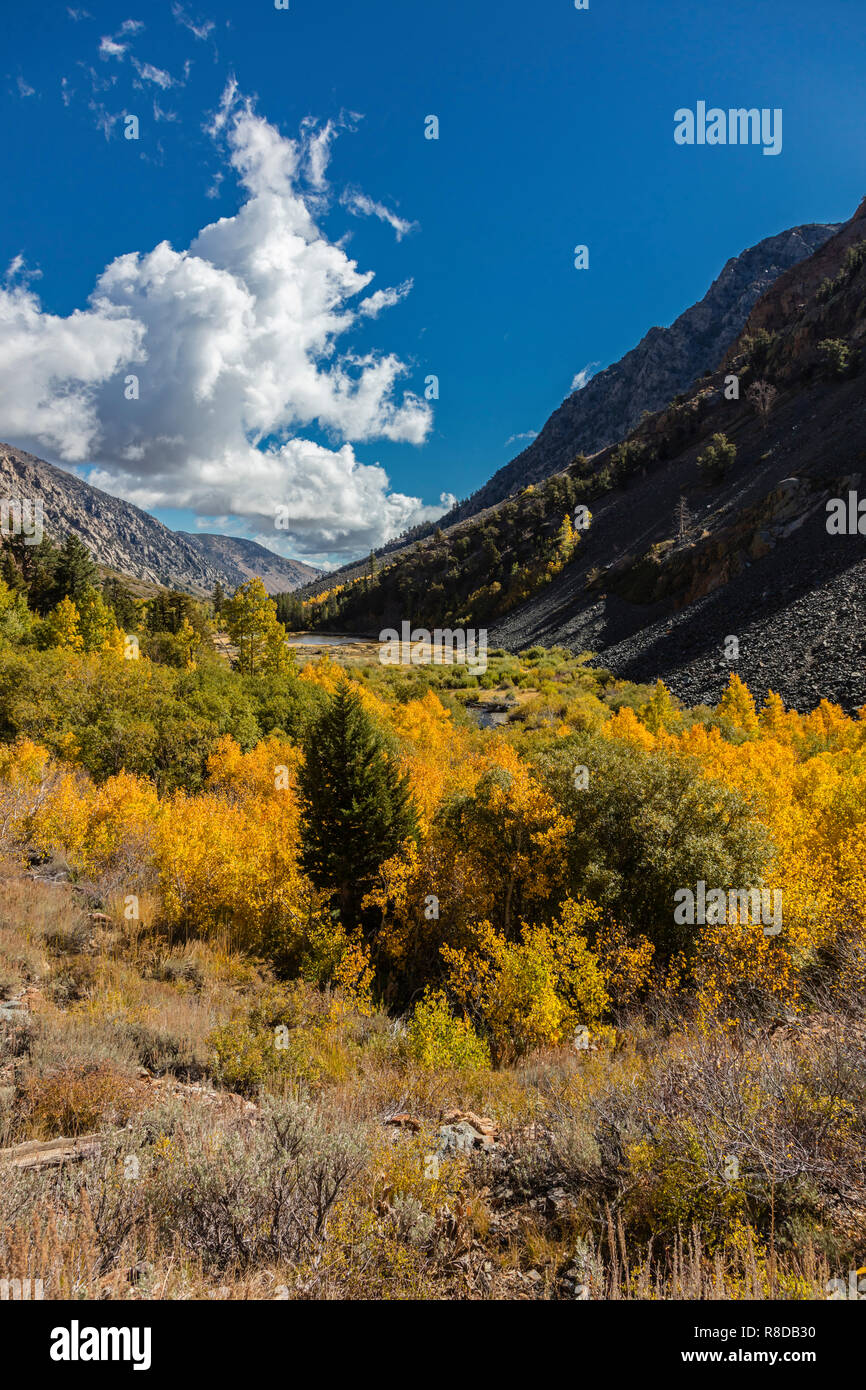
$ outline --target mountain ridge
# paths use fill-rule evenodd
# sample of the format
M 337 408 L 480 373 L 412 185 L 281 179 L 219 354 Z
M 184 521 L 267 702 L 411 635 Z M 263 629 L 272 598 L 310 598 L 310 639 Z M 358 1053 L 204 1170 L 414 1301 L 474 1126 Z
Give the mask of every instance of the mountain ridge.
M 269 578 L 262 576 L 269 593 L 290 590 L 317 577 L 320 571 L 302 562 L 284 558 L 253 541 L 235 537 L 209 537 L 174 531 L 136 505 L 108 494 L 73 474 L 10 444 L 0 442 L 0 498 L 42 502 L 45 532 L 55 540 L 74 532 L 93 552 L 98 563 L 137 580 L 185 590 L 201 595 L 211 592 L 218 582 L 231 591 L 256 571 L 252 561 L 256 557 Z M 207 544 L 217 538 L 221 545 Z
M 760 699 L 772 688 L 796 709 L 812 709 L 824 697 L 851 711 L 866 700 L 866 534 L 830 535 L 825 504 L 866 484 L 866 201 L 776 292 L 757 305 L 723 361 L 659 411 L 643 417 L 627 438 L 464 520 L 414 541 L 357 585 L 342 571 L 331 576 L 322 616 L 309 615 L 309 624 L 370 633 L 406 620 L 424 626 L 484 627 L 493 645 L 515 652 L 537 645 L 589 652 L 619 677 L 641 682 L 662 678 L 687 703 L 717 703 L 733 669 Z M 584 503 L 592 520 L 575 545 L 568 519 Z M 739 655 L 729 660 L 725 645 L 736 636 Z
M 762 240 L 728 260 L 701 300 L 684 310 L 668 327 L 651 326 L 636 346 L 564 399 L 529 445 L 438 523 L 444 526 L 467 517 L 567 467 L 579 453 L 590 455 L 625 438 L 646 411 L 657 411 L 694 383 L 703 372 L 714 370 L 743 329 L 755 304 L 779 277 L 808 258 L 845 225 L 836 223 L 806 223 Z

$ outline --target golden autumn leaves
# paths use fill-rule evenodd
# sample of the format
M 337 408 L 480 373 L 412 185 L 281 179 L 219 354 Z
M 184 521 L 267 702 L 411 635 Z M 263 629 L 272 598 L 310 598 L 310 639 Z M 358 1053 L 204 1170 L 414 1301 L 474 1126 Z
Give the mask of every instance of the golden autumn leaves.
M 788 711 L 772 693 L 761 710 L 735 675 L 710 724 L 678 709 L 661 683 L 645 705 L 599 716 L 599 738 L 651 761 L 670 757 L 697 769 L 698 778 L 742 795 L 768 833 L 767 887 L 784 893 L 785 929 L 775 938 L 744 922 L 709 924 L 696 930 L 691 950 L 662 959 L 640 920 L 624 925 L 576 890 L 567 870 L 573 816 L 538 775 L 516 737 L 488 736 L 457 722 L 433 691 L 400 704 L 363 682 L 353 682 L 368 713 L 390 730 L 418 812 L 418 834 L 382 865 L 363 903 L 365 925 L 339 921 L 326 894 L 315 890 L 299 867 L 298 747 L 284 736 L 267 737 L 245 752 L 231 736 L 220 739 L 209 757 L 205 787 L 159 797 L 150 780 L 122 771 L 98 784 L 79 768 L 27 740 L 0 748 L 0 814 L 7 836 L 65 856 L 78 872 L 113 883 L 121 901 L 133 894 L 169 927 L 279 959 L 282 969 L 336 984 L 363 1009 L 374 991 L 397 1008 L 416 1004 L 417 1049 L 442 1058 L 451 1046 L 478 1062 L 510 1060 L 540 1046 L 563 1043 L 584 1027 L 601 1040 L 612 1009 L 628 1008 L 651 985 L 675 998 L 687 989 L 700 1017 L 733 1018 L 749 999 L 770 996 L 796 1008 L 804 975 L 840 932 L 861 934 L 866 878 L 866 724 L 825 702 L 807 716 Z M 334 694 L 343 672 L 326 657 L 294 677 Z M 547 735 L 555 744 L 571 735 L 566 723 Z M 457 1030 L 448 1043 L 445 1007 Z

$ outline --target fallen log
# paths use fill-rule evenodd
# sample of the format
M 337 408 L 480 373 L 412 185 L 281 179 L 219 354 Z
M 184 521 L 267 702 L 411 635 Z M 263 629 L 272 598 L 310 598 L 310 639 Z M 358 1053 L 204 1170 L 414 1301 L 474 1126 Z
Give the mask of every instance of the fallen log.
M 93 1134 L 74 1138 L 63 1137 L 47 1141 L 28 1141 L 0 1151 L 0 1163 L 7 1162 L 17 1169 L 34 1170 L 59 1166 L 67 1162 L 79 1162 L 86 1158 L 100 1155 L 104 1135 Z

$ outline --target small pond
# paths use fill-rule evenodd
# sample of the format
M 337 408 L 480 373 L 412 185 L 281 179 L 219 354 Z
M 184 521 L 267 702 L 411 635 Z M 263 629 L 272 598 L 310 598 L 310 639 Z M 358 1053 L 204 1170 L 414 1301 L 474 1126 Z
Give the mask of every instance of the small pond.
M 289 646 L 337 646 L 364 642 L 368 640 L 359 635 L 312 633 L 289 634 L 287 641 Z

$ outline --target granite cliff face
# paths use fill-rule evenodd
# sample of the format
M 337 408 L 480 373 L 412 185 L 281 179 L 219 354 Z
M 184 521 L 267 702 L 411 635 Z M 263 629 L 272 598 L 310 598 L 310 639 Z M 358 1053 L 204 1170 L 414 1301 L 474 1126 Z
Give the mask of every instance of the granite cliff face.
M 684 312 L 669 328 L 652 327 L 639 344 L 619 361 L 593 377 L 585 387 L 569 396 L 549 419 L 535 440 L 518 456 L 492 476 L 484 486 L 440 521 L 442 527 L 470 516 L 567 467 L 579 453 L 590 455 L 626 437 L 646 411 L 659 411 L 704 373 L 716 369 L 746 324 L 755 305 L 784 272 L 800 264 L 840 230 L 839 224 L 806 224 L 768 238 L 729 260 L 702 300 Z
M 8 444 L 0 443 L 0 499 L 42 501 L 45 533 L 57 540 L 72 531 L 87 545 L 97 562 L 137 579 L 202 594 L 211 592 L 217 581 L 230 591 L 254 574 L 259 574 L 270 593 L 289 590 L 317 576 L 319 571 L 298 561 L 284 559 L 252 541 L 220 536 L 195 536 L 172 531 L 142 509 L 93 487 L 72 474 Z

